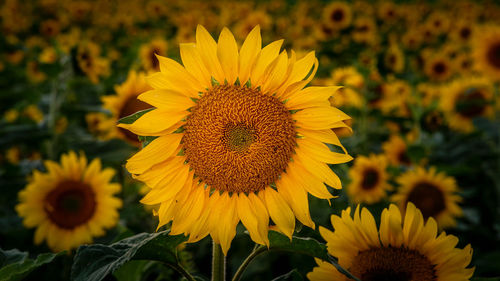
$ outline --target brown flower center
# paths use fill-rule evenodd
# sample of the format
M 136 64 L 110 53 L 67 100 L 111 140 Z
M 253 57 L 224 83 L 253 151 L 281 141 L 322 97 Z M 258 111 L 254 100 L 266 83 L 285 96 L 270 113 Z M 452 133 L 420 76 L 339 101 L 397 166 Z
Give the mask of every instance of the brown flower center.
M 411 159 L 410 159 L 406 150 L 406 148 L 402 150 L 401 150 L 398 155 L 398 160 L 401 164 L 406 165 L 412 164 L 411 163 Z
M 152 108 L 152 106 L 136 98 L 138 97 L 134 95 L 127 99 L 127 100 L 122 107 L 119 113 L 118 119 L 119 118 L 120 119 L 127 116 L 134 114 L 139 111 L 147 109 Z M 138 136 L 128 130 L 119 127 L 119 131 L 129 140 L 134 143 L 139 144 Z
M 160 54 L 160 50 L 157 48 L 153 48 L 150 53 L 151 66 L 156 70 L 159 70 L 159 62 L 156 56 L 156 54 Z
M 372 168 L 368 168 L 368 169 L 364 171 L 363 176 L 362 182 L 361 183 L 361 187 L 365 190 L 370 190 L 374 188 L 377 184 L 379 180 L 379 172 L 376 170 Z
M 344 11 L 340 9 L 335 9 L 331 14 L 331 20 L 335 22 L 339 22 L 343 20 L 344 18 Z
M 460 31 L 460 37 L 464 40 L 466 40 L 470 38 L 471 32 L 470 28 L 468 27 L 463 27 Z
M 44 208 L 48 216 L 52 222 L 61 228 L 72 229 L 89 221 L 92 217 L 96 208 L 96 200 L 94 192 L 90 186 L 80 181 L 70 180 L 64 180 L 57 185 L 55 189 L 48 193 L 45 198 L 45 204 Z
M 289 112 L 281 101 L 258 90 L 242 86 L 224 85 L 215 87 L 205 92 L 186 120 L 183 142 L 184 152 L 190 165 L 197 176 L 211 187 L 220 191 L 237 192 L 257 192 L 277 180 L 286 168 L 296 146 L 294 123 Z
M 488 49 L 487 55 L 487 59 L 490 64 L 495 68 L 500 69 L 500 42 L 498 42 L 494 44 Z
M 482 115 L 485 110 L 487 105 L 487 101 L 484 96 L 480 89 L 476 88 L 471 88 L 459 94 L 457 98 L 456 107 L 457 112 L 464 117 L 469 118 L 473 118 Z
M 408 202 L 412 202 L 421 211 L 423 216 L 426 221 L 430 217 L 435 217 L 444 210 L 446 209 L 445 198 L 443 192 L 437 187 L 434 184 L 426 182 L 421 182 L 416 184 L 408 195 L 406 203 L 404 205 L 406 206 Z
M 352 274 L 364 281 L 410 281 L 414 280 L 425 281 L 433 281 L 437 280 L 436 273 L 434 267 L 428 259 L 428 258 L 416 251 L 402 247 L 398 248 L 390 247 L 383 247 L 363 251 L 358 253 L 349 269 Z
M 441 75 L 446 72 L 447 68 L 447 66 L 442 62 L 438 62 L 434 64 L 433 69 L 434 73 L 438 75 Z

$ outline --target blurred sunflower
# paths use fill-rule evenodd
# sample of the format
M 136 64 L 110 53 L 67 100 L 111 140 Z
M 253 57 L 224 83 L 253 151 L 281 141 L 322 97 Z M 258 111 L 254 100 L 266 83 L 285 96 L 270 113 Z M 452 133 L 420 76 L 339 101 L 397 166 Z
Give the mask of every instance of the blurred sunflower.
M 356 157 L 354 164 L 349 170 L 349 175 L 351 182 L 348 187 L 348 194 L 350 199 L 355 203 L 364 203 L 371 204 L 381 201 L 386 195 L 386 191 L 391 189 L 391 188 L 387 181 L 388 177 L 386 170 L 387 166 L 387 159 L 382 155 L 373 155 L 373 154 L 368 157 L 364 156 L 360 156 Z
M 450 36 L 454 41 L 466 44 L 474 37 L 474 29 L 473 22 L 469 20 L 466 20 L 462 19 L 455 22 L 450 31 Z
M 404 69 L 405 65 L 405 60 L 404 54 L 400 47 L 396 44 L 392 43 L 385 54 L 384 59 L 384 65 L 390 70 L 396 73 L 400 73 Z
M 446 56 L 439 54 L 431 57 L 425 61 L 425 67 L 424 71 L 427 76 L 430 79 L 434 81 L 444 81 L 449 79 L 453 73 L 452 65 L 450 60 Z
M 99 131 L 111 132 L 108 136 L 113 137 L 117 137 L 125 140 L 135 146 L 140 146 L 140 143 L 136 134 L 122 128 L 117 128 L 116 125 L 117 121 L 122 118 L 133 114 L 139 111 L 152 108 L 152 106 L 136 98 L 139 96 L 139 95 L 153 88 L 146 83 L 145 74 L 140 72 L 130 71 L 126 80 L 126 81 L 119 85 L 115 86 L 116 95 L 111 95 L 102 97 L 103 107 L 111 112 L 112 116 L 110 121 L 100 123 Z M 111 126 L 105 129 L 105 125 Z
M 375 22 L 373 18 L 369 17 L 360 17 L 355 20 L 353 26 L 354 24 L 354 29 L 352 33 L 352 37 L 354 42 L 360 43 L 364 43 L 370 45 L 375 45 L 377 42 L 377 27 Z
M 428 27 L 428 28 L 433 30 L 435 35 L 436 34 L 442 34 L 448 32 L 448 31 L 450 27 L 450 18 L 449 20 L 450 15 L 448 15 L 445 13 L 439 11 L 439 12 L 436 11 L 429 15 L 425 23 Z
M 100 57 L 100 47 L 96 44 L 92 42 L 85 42 L 78 45 L 77 55 L 77 59 L 78 65 L 81 71 L 86 74 L 92 83 L 97 84 L 99 81 L 99 76 L 105 76 L 109 75 L 109 62 L 107 59 Z
M 152 190 L 140 201 L 147 205 L 161 204 L 157 212 L 160 227 L 172 221 L 171 234 L 187 234 L 190 242 L 197 241 L 210 234 L 215 243 L 220 244 L 225 255 L 236 232 L 236 225 L 241 220 L 255 243 L 268 244 L 269 217 L 276 224 L 276 228 L 290 238 L 294 230 L 295 217 L 306 226 L 315 227 L 310 217 L 307 197 L 308 193 L 320 198 L 333 199 L 323 182 L 334 188 L 341 188 L 340 180 L 327 164 L 344 163 L 353 159 L 346 153 L 333 153 L 323 142 L 343 147 L 331 128 L 346 126 L 342 121 L 350 118 L 342 112 L 330 106 L 328 99 L 339 87 L 305 87 L 314 76 L 319 62 L 312 51 L 298 61 L 292 50 L 290 59 L 286 51 L 280 52 L 283 40 L 276 41 L 261 49 L 261 34 L 258 26 L 252 30 L 239 50 L 233 34 L 224 27 L 217 43 L 203 26 L 199 25 L 196 32 L 196 44 L 180 44 L 180 53 L 184 66 L 168 58 L 158 56 L 161 72 L 148 76 L 148 83 L 155 89 L 142 94 L 137 98 L 157 107 L 130 124 L 118 124 L 136 134 L 157 137 L 127 161 L 126 168 L 137 179 L 146 183 Z
M 417 169 L 408 171 L 397 178 L 396 181 L 400 186 L 397 193 L 391 197 L 391 202 L 397 203 L 403 213 L 408 202 L 413 203 L 422 213 L 424 221 L 431 217 L 436 220 L 440 228 L 454 227 L 456 224 L 455 218 L 462 215 L 462 211 L 457 203 L 461 202 L 461 197 L 456 194 L 457 190 L 457 186 L 454 178 L 450 177 L 443 173 L 438 173 L 434 167 L 427 170 L 419 166 Z
M 55 252 L 72 249 L 84 243 L 92 243 L 92 237 L 104 235 L 104 229 L 113 227 L 117 223 L 119 215 L 117 210 L 122 204 L 121 200 L 112 195 L 119 192 L 121 187 L 118 183 L 109 183 L 114 174 L 114 170 L 107 168 L 102 171 L 100 159 L 94 159 L 89 165 L 84 155 L 78 156 L 72 151 L 67 154 L 62 155 L 60 164 L 49 160 L 45 161 L 46 173 L 35 171 L 26 188 L 18 193 L 20 202 L 16 207 L 16 211 L 23 219 L 23 224 L 29 228 L 36 227 L 34 242 L 39 245 L 43 240 L 47 241 L 48 246 Z
M 147 71 L 160 71 L 158 60 L 156 56 L 157 55 L 165 56 L 167 52 L 167 41 L 160 38 L 157 38 L 148 43 L 141 45 L 139 52 L 139 54 L 143 68 Z
M 458 238 L 443 232 L 438 235 L 437 223 L 431 218 L 425 223 L 421 213 L 412 203 L 408 203 L 407 210 L 403 220 L 399 209 L 392 204 L 382 212 L 380 224 L 378 232 L 374 216 L 365 207 L 360 211 L 359 204 L 354 213 L 354 220 L 350 214 L 352 209 L 343 210 L 340 218 L 334 215 L 330 218 L 334 232 L 320 226 L 320 233 L 327 242 L 328 253 L 338 258 L 338 264 L 363 281 L 388 280 L 430 280 L 439 281 L 450 280 L 463 281 L 470 280 L 475 268 L 467 268 L 472 258 L 472 250 L 470 244 L 463 249 L 455 248 L 458 242 Z M 326 280 L 351 280 L 341 273 L 330 263 L 316 259 L 318 266 L 313 271 L 307 274 L 308 279 L 313 281 Z
M 496 26 L 488 26 L 476 31 L 473 40 L 473 50 L 474 60 L 476 64 L 476 68 L 493 79 L 500 80 L 500 27 Z
M 411 160 L 408 155 L 407 150 L 407 145 L 405 141 L 398 135 L 392 135 L 387 142 L 383 142 L 382 146 L 384 153 L 389 161 L 390 164 L 394 166 L 401 166 L 399 165 L 407 166 L 411 165 Z
M 464 78 L 456 80 L 449 84 L 444 91 L 447 94 L 441 96 L 440 106 L 444 112 L 450 127 L 456 130 L 464 132 L 471 132 L 474 128 L 472 120 L 477 117 L 491 117 L 494 113 L 492 105 L 494 93 L 493 90 L 493 86 L 490 80 L 484 77 L 473 77 L 469 78 Z
M 335 30 L 341 30 L 346 28 L 351 25 L 352 17 L 352 12 L 351 8 L 349 4 L 344 2 L 333 2 L 324 7 L 323 11 L 322 22 L 326 25 L 330 27 Z
M 336 94 L 329 99 L 331 104 L 336 107 L 347 106 L 351 106 L 359 108 L 363 105 L 363 99 L 357 91 L 363 87 L 364 83 L 364 78 L 354 67 L 350 66 L 351 67 L 338 68 L 331 72 L 331 78 L 327 81 L 331 84 L 345 86 L 338 90 Z

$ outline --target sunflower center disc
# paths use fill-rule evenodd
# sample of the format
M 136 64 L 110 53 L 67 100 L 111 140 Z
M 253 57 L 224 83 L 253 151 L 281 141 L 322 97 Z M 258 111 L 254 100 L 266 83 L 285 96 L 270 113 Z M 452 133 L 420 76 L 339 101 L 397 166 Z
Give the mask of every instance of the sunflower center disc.
M 384 280 L 399 281 L 424 280 L 429 281 L 436 281 L 435 268 L 426 257 L 414 250 L 410 250 L 405 248 L 384 247 L 382 248 L 376 248 L 360 252 L 354 259 L 351 268 L 348 269 L 352 274 L 359 277 L 364 281 L 380 281 Z
M 496 68 L 499 68 L 500 70 L 500 42 L 499 42 L 490 47 L 487 53 L 487 57 L 489 62 Z
M 456 104 L 456 109 L 459 114 L 467 118 L 473 118 L 479 116 L 483 113 L 486 108 L 487 102 L 485 98 L 480 90 L 476 88 L 472 88 L 467 91 L 465 91 L 458 96 Z
M 379 179 L 379 174 L 377 170 L 370 168 L 366 170 L 365 170 L 363 174 L 363 179 L 361 183 L 361 187 L 365 190 L 370 190 L 374 188 L 377 184 Z
M 94 214 L 96 206 L 96 202 L 95 195 L 91 187 L 86 184 L 79 181 L 70 180 L 66 180 L 59 183 L 56 188 L 46 195 L 45 200 L 45 209 L 51 221 L 52 221 L 61 228 L 72 229 L 87 222 Z
M 434 217 L 446 208 L 444 195 L 442 191 L 438 188 L 432 184 L 424 182 L 418 183 L 408 195 L 407 201 L 405 205 L 409 202 L 414 203 L 417 208 L 420 209 L 425 220 L 430 217 Z
M 295 148 L 296 142 L 295 138 L 296 134 L 291 114 L 280 100 L 263 93 L 256 89 L 233 85 L 216 86 L 204 93 L 187 118 L 182 142 L 187 160 L 197 176 L 211 187 L 220 191 L 237 192 L 256 192 L 263 189 L 278 179 L 281 174 L 286 168 Z

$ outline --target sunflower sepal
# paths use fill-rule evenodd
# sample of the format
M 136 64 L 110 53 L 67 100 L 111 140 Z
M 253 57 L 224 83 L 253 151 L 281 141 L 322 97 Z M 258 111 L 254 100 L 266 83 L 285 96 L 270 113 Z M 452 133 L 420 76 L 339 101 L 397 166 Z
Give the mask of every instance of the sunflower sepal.
M 133 123 L 142 116 L 150 111 L 154 109 L 155 108 L 151 108 L 143 110 L 137 112 L 133 114 L 122 118 L 117 121 L 119 125 L 120 124 L 131 124 Z

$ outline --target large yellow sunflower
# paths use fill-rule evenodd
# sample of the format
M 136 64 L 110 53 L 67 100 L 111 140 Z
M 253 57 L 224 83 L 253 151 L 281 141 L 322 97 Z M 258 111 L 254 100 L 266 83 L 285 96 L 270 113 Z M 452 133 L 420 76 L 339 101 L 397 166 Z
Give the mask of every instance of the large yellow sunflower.
M 481 71 L 485 74 L 496 80 L 500 80 L 500 27 L 496 26 L 489 26 L 481 29 L 475 30 L 474 37 L 472 40 L 473 46 L 474 61 L 476 64 L 476 68 Z
M 318 63 L 313 51 L 299 60 L 292 50 L 289 58 L 286 51 L 279 52 L 283 40 L 278 40 L 262 48 L 260 30 L 258 26 L 251 30 L 240 49 L 229 29 L 223 28 L 217 43 L 203 26 L 198 25 L 196 33 L 196 44 L 180 44 L 180 53 L 184 66 L 168 58 L 158 56 L 161 71 L 150 76 L 147 80 L 154 89 L 143 94 L 137 98 L 157 107 L 132 123 L 118 125 L 140 135 L 158 137 L 127 161 L 126 167 L 137 179 L 146 183 L 152 190 L 140 201 L 145 204 L 161 204 L 157 212 L 160 227 L 172 221 L 171 234 L 188 234 L 190 243 L 199 240 L 209 234 L 226 254 L 236 231 L 236 225 L 241 220 L 255 242 L 268 245 L 269 217 L 275 223 L 278 230 L 290 237 L 294 231 L 295 217 L 305 225 L 315 227 L 309 213 L 307 194 L 326 199 L 332 198 L 325 185 L 341 189 L 340 181 L 327 164 L 344 163 L 353 159 L 346 153 L 333 153 L 324 142 L 343 148 L 332 128 L 346 126 L 343 121 L 350 117 L 330 105 L 328 99 L 338 87 L 305 87 L 314 76 Z
M 124 129 L 116 127 L 116 122 L 120 119 L 135 113 L 138 111 L 147 109 L 152 107 L 152 106 L 136 98 L 141 94 L 153 88 L 146 83 L 145 74 L 141 72 L 130 71 L 126 81 L 119 85 L 115 86 L 116 95 L 111 95 L 102 97 L 103 107 L 111 112 L 112 115 L 111 122 L 104 122 L 100 124 L 100 131 L 109 131 L 108 137 L 118 137 L 125 140 L 134 145 L 139 146 L 140 143 L 136 134 Z M 111 126 L 108 128 L 104 128 L 104 126 Z
M 349 177 L 351 178 L 351 182 L 348 187 L 348 195 L 351 200 L 356 203 L 366 203 L 370 204 L 378 202 L 383 199 L 386 195 L 387 190 L 390 190 L 391 188 L 387 181 L 388 177 L 386 170 L 387 166 L 387 159 L 382 155 L 371 155 L 368 157 L 362 156 L 358 156 L 355 161 L 353 166 L 349 171 Z
M 320 226 L 320 233 L 327 242 L 328 252 L 333 256 L 337 257 L 339 264 L 361 280 L 365 281 L 386 280 L 417 280 L 442 281 L 447 280 L 462 281 L 469 280 L 475 268 L 467 268 L 472 258 L 472 249 L 470 244 L 462 249 L 454 247 L 459 243 L 457 237 L 442 232 L 438 235 L 437 223 L 431 218 L 425 223 L 421 213 L 412 203 L 408 203 L 407 210 L 403 220 L 399 209 L 393 204 L 383 210 L 378 232 L 375 220 L 371 213 L 365 207 L 361 211 L 359 206 L 355 209 L 354 218 L 351 218 L 351 208 L 342 211 L 341 217 L 333 215 L 331 219 L 334 232 Z M 316 259 L 319 267 L 315 267 L 307 276 L 311 281 L 336 280 L 351 280 L 342 274 L 330 263 Z
M 458 79 L 449 84 L 443 91 L 440 102 L 440 106 L 444 113 L 451 128 L 463 132 L 471 132 L 474 128 L 472 121 L 474 118 L 481 117 L 493 117 L 494 111 L 492 104 L 493 102 L 494 92 L 492 83 L 488 78 L 482 77 L 468 77 L 466 78 Z
M 48 245 L 55 252 L 75 248 L 82 244 L 92 242 L 92 237 L 103 235 L 105 229 L 113 226 L 117 223 L 119 215 L 117 209 L 121 207 L 122 201 L 114 196 L 121 188 L 120 184 L 110 182 L 115 170 L 108 168 L 102 170 L 100 159 L 94 159 L 89 165 L 84 155 L 78 156 L 72 151 L 67 154 L 62 155 L 60 164 L 49 160 L 45 161 L 46 173 L 35 171 L 26 188 L 19 193 L 20 202 L 16 207 L 16 211 L 23 219 L 24 225 L 29 228 L 36 227 L 34 239 L 35 244 L 39 244 L 45 239 Z
M 391 197 L 391 201 L 397 203 L 403 212 L 407 202 L 411 202 L 419 208 L 423 215 L 425 220 L 432 217 L 436 220 L 440 228 L 452 227 L 456 225 L 455 217 L 461 216 L 462 211 L 458 204 L 461 200 L 460 196 L 456 194 L 457 190 L 457 186 L 454 178 L 450 177 L 443 173 L 438 173 L 434 167 L 427 170 L 419 166 L 417 169 L 408 171 L 396 179 L 397 182 L 400 186 L 397 193 Z

